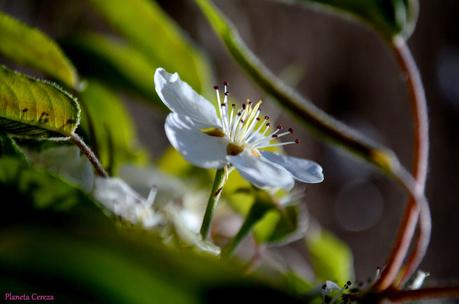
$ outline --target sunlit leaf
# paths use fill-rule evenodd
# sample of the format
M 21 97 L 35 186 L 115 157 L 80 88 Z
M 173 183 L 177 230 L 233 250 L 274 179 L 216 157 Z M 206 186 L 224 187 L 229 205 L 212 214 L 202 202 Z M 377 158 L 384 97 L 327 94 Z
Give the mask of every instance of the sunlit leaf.
M 80 94 L 80 103 L 83 110 L 81 126 L 89 136 L 91 146 L 95 148 L 98 155 L 99 159 L 108 171 L 116 173 L 121 165 L 129 163 L 132 164 L 142 162 L 146 157 L 146 153 L 139 148 L 136 133 L 133 122 L 128 111 L 120 99 L 110 90 L 100 83 L 94 80 L 90 80 Z
M 346 244 L 338 239 L 330 233 L 322 230 L 313 233 L 306 238 L 306 245 L 309 255 L 311 264 L 313 268 L 316 278 L 319 282 L 323 282 L 329 280 L 336 282 L 342 286 L 349 280 L 353 279 L 353 264 L 352 253 Z
M 153 81 L 154 69 L 155 65 L 150 63 L 143 55 L 134 48 L 121 41 L 112 39 L 104 35 L 93 33 L 85 33 L 63 42 L 67 51 L 79 68 L 81 72 L 87 75 L 101 79 L 118 89 L 122 88 L 150 100 L 160 101 L 154 91 Z M 162 102 L 156 102 L 156 105 L 162 106 Z
M 51 83 L 36 79 L 31 78 L 27 76 L 0 66 L 0 130 L 12 135 L 37 139 L 65 139 L 72 135 L 79 123 L 79 107 L 75 99 L 69 94 L 55 85 Z
M 75 87 L 78 82 L 78 77 L 75 69 L 72 64 L 65 56 L 57 44 L 45 34 L 38 30 L 30 27 L 15 19 L 1 12 L 0 13 L 0 35 L 1 39 L 0 48 L 0 54 L 11 60 L 24 65 L 29 66 L 43 72 L 60 81 L 70 87 Z
M 115 29 L 123 36 L 137 49 L 145 56 L 150 63 L 152 68 L 163 67 L 169 71 L 178 72 L 183 80 L 187 82 L 198 91 L 201 91 L 208 86 L 209 78 L 209 68 L 203 57 L 190 43 L 183 35 L 172 19 L 168 17 L 154 1 L 140 0 L 130 0 L 128 6 L 124 0 L 114 0 L 110 1 L 98 0 L 92 0 L 91 2 L 97 10 L 106 20 Z
M 299 4 L 323 6 L 345 15 L 350 15 L 368 24 L 381 34 L 387 39 L 399 34 L 405 37 L 409 37 L 414 30 L 418 15 L 418 0 L 286 0 L 280 0 L 289 3 L 297 3 Z

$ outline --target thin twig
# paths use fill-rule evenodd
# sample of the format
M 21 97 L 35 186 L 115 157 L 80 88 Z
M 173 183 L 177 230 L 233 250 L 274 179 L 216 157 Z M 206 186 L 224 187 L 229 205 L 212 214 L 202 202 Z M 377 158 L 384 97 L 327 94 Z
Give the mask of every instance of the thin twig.
M 395 244 L 386 266 L 374 287 L 378 291 L 383 290 L 393 284 L 406 256 L 415 231 L 417 221 L 420 215 L 419 228 L 419 234 L 415 248 L 410 256 L 406 265 L 402 272 L 402 284 L 416 270 L 425 254 L 430 239 L 431 225 L 430 210 L 427 202 L 417 201 L 415 196 L 412 195 L 408 201 L 407 205 Z M 424 91 L 419 72 L 404 39 L 400 37 L 395 37 L 392 42 L 392 49 L 403 73 L 406 78 L 413 115 L 415 127 L 414 141 L 413 174 L 415 181 L 416 192 L 423 193 L 425 189 L 425 184 L 427 175 L 429 142 L 428 133 L 428 120 L 426 100 Z
M 73 133 L 70 138 L 70 139 L 83 153 L 88 159 L 93 166 L 98 176 L 104 177 L 105 178 L 109 177 L 109 176 L 93 152 L 76 133 Z
M 386 292 L 381 295 L 386 298 L 395 303 L 400 302 L 422 300 L 436 299 L 443 298 L 459 298 L 459 287 L 435 287 L 431 288 L 427 288 L 412 290 L 391 290 Z

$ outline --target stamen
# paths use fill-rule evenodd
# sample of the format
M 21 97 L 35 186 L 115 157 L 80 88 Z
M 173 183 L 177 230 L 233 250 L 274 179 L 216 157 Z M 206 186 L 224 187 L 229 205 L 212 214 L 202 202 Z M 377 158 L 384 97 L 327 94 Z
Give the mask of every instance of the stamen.
M 292 135 L 294 132 L 293 128 L 289 128 L 288 130 Z

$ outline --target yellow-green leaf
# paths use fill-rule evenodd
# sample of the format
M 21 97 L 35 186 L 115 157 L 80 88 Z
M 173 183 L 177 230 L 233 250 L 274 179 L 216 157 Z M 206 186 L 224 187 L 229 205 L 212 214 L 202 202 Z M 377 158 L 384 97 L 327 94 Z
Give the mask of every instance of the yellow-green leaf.
M 79 107 L 77 101 L 69 94 L 54 84 L 46 81 L 35 79 L 8 69 L 4 66 L 0 66 L 0 130 L 14 136 L 27 137 L 37 139 L 64 139 L 70 137 L 74 132 L 79 123 Z
M 306 246 L 309 253 L 310 261 L 318 281 L 321 282 L 328 280 L 336 282 L 340 285 L 342 285 L 349 280 L 353 280 L 353 263 L 352 254 L 348 246 L 343 242 L 330 233 L 322 230 L 314 232 L 307 236 L 306 241 Z
M 130 44 L 144 54 L 151 64 L 154 69 L 160 66 L 171 72 L 178 72 L 183 80 L 185 81 L 198 91 L 202 91 L 209 84 L 209 68 L 204 58 L 187 40 L 172 19 L 168 17 L 154 1 L 140 0 L 130 0 L 128 5 L 125 0 L 113 0 L 109 1 L 101 0 L 92 0 L 91 2 L 97 10 L 106 20 L 115 29 L 130 42 Z
M 78 82 L 78 77 L 75 69 L 59 47 L 52 39 L 42 32 L 26 25 L 19 21 L 1 12 L 0 13 L 0 35 L 1 39 L 0 48 L 0 54 L 9 59 L 19 64 L 29 66 L 42 72 L 60 81 L 70 87 L 75 87 Z

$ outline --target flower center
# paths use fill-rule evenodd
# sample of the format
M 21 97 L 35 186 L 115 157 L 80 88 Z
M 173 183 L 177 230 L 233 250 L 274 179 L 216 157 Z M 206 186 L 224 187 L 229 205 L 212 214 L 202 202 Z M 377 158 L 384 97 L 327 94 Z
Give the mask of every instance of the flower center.
M 288 131 L 280 132 L 284 129 L 279 124 L 274 130 L 272 129 L 269 116 L 260 117 L 260 108 L 263 101 L 260 100 L 253 104 L 249 99 L 239 108 L 234 104 L 228 105 L 228 83 L 224 81 L 224 97 L 222 101 L 218 86 L 214 86 L 217 98 L 219 117 L 221 122 L 222 128 L 211 128 L 202 130 L 206 135 L 221 137 L 226 137 L 228 141 L 227 150 L 228 155 L 237 155 L 247 148 L 251 150 L 255 154 L 259 155 L 258 149 L 295 144 L 299 143 L 298 138 L 292 141 L 282 142 L 276 141 L 280 138 L 293 133 L 293 129 L 289 127 Z

